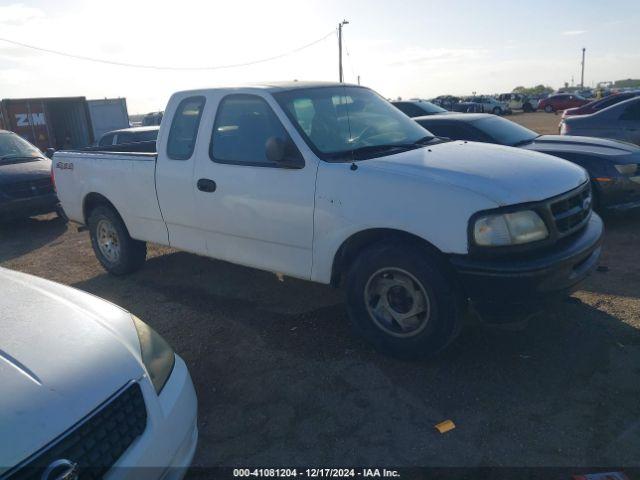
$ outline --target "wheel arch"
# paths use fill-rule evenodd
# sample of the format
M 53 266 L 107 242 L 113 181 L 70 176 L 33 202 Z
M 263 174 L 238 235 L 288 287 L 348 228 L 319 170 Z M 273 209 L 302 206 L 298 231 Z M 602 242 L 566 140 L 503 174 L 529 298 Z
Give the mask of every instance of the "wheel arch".
M 113 203 L 109 199 L 103 195 L 99 193 L 95 192 L 91 192 L 84 197 L 82 209 L 84 222 L 88 226 L 88 220 L 91 213 L 96 207 L 101 206 L 106 206 L 112 208 L 124 222 L 124 220 Z
M 336 286 L 340 285 L 347 271 L 360 252 L 372 245 L 385 241 L 412 245 L 424 251 L 428 255 L 439 263 L 446 275 L 452 275 L 453 271 L 448 262 L 444 253 L 431 243 L 422 237 L 403 230 L 388 228 L 371 228 L 354 233 L 345 240 L 343 242 L 337 250 L 333 259 L 330 282 L 332 286 Z

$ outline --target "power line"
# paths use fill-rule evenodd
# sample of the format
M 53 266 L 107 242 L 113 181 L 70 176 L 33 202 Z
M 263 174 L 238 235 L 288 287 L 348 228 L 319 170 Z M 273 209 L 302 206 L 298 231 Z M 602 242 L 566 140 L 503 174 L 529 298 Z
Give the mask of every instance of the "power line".
M 337 32 L 332 30 L 322 37 L 314 41 L 284 53 L 262 59 L 241 63 L 211 66 L 195 66 L 179 67 L 129 63 L 91 57 L 45 48 L 16 41 L 0 37 L 0 41 L 25 48 L 66 57 L 80 60 L 125 67 L 145 69 L 183 71 L 195 71 L 214 70 L 244 67 L 267 62 L 282 58 L 291 55 L 315 45 L 323 41 Z

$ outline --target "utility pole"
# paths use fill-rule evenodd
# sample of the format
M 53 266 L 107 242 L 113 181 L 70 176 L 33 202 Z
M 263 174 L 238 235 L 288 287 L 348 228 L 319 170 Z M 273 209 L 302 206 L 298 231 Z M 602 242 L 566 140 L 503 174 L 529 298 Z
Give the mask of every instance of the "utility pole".
M 338 28 L 338 33 L 339 55 L 339 82 L 343 84 L 343 77 L 342 54 L 342 31 L 343 25 L 345 25 L 349 24 L 349 23 L 346 19 L 339 23 Z
M 585 58 L 585 54 L 586 48 L 583 47 L 582 50 L 582 54 L 581 73 L 581 89 L 585 88 L 584 87 L 584 76 Z

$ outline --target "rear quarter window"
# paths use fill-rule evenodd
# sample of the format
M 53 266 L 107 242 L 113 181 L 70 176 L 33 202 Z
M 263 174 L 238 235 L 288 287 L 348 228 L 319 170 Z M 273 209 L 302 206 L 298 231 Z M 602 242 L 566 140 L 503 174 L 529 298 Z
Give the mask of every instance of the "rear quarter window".
M 205 98 L 201 96 L 196 96 L 183 99 L 179 104 L 174 114 L 168 138 L 167 147 L 167 154 L 170 159 L 177 160 L 186 160 L 192 157 L 195 146 L 196 139 L 202 113 L 205 103 Z

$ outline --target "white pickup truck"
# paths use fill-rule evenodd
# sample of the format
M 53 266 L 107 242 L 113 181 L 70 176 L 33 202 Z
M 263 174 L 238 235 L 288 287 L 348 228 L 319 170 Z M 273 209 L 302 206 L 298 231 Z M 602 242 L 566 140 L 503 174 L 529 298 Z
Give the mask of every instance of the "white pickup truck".
M 592 211 L 588 175 L 581 167 L 557 158 L 521 149 L 436 138 L 370 89 L 346 84 L 293 82 L 240 88 L 225 88 L 178 92 L 170 98 L 157 140 L 150 152 L 119 152 L 129 146 L 111 147 L 111 151 L 61 151 L 54 154 L 53 169 L 59 197 L 69 218 L 88 226 L 95 253 L 106 270 L 117 275 L 130 273 L 144 265 L 147 242 L 171 246 L 190 252 L 324 284 L 345 285 L 349 315 L 357 329 L 378 348 L 404 358 L 436 353 L 450 343 L 459 332 L 463 313 L 471 304 L 478 312 L 494 315 L 539 309 L 545 301 L 571 293 L 597 264 L 603 232 L 602 220 Z

